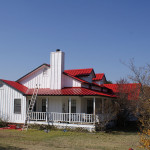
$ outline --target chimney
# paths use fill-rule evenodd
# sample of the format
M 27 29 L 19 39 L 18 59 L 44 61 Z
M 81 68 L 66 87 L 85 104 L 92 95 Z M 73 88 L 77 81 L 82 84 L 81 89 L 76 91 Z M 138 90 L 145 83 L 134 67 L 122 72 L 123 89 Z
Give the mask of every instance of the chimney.
M 57 49 L 56 52 L 51 52 L 50 57 L 50 89 L 61 89 L 63 88 L 62 81 L 62 74 L 64 70 L 64 54 L 65 56 L 64 52 L 63 52 L 59 49 Z

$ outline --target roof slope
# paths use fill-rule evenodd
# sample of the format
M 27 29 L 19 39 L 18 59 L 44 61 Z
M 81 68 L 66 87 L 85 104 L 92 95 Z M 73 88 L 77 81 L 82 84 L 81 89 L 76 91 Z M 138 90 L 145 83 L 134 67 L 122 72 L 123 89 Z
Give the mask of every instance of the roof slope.
M 90 68 L 86 69 L 78 69 L 64 70 L 65 74 L 66 73 L 73 76 L 86 76 L 90 75 L 93 70 L 93 68 Z
M 89 89 L 80 87 L 76 87 L 74 88 L 64 88 L 60 90 L 52 90 L 48 88 L 43 88 L 39 89 L 38 94 L 39 95 L 58 96 L 100 96 L 115 97 L 115 95 L 110 93 L 109 95 L 109 93 L 105 93 L 94 90 Z M 23 85 L 17 82 L 13 81 L 5 80 L 1 79 L 0 81 L 1 81 L 20 92 L 26 95 L 32 95 L 34 90 L 35 89 L 29 89 Z
M 95 74 L 96 76 L 97 77 L 93 78 L 93 81 L 97 81 L 102 80 L 103 77 L 105 76 L 104 73 L 98 73 L 100 74 Z
M 92 90 L 85 88 L 80 87 L 77 87 L 73 88 L 65 88 L 58 90 L 52 90 L 48 88 L 44 89 L 39 89 L 38 94 L 39 95 L 43 95 L 58 96 L 102 96 L 113 97 L 117 97 L 113 94 L 108 94 L 93 90 Z M 29 95 L 32 95 L 34 89 L 29 89 L 27 93 L 25 94 Z
M 0 79 L 0 81 L 4 82 L 5 83 L 18 91 L 19 91 L 24 94 L 27 92 L 28 88 L 25 86 L 17 82 L 13 81 L 6 80 Z

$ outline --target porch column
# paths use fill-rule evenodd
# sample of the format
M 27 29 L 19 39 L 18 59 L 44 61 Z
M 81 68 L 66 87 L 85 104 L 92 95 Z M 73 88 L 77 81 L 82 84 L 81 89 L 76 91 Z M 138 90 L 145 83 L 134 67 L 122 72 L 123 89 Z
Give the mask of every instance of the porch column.
M 93 99 L 93 111 L 94 119 L 94 123 L 95 125 L 95 120 L 96 122 L 95 117 L 95 96 Z
M 46 123 L 48 120 L 48 98 L 46 98 Z
M 104 121 L 104 99 L 102 99 L 102 121 Z
M 69 99 L 69 123 L 71 120 L 71 96 Z

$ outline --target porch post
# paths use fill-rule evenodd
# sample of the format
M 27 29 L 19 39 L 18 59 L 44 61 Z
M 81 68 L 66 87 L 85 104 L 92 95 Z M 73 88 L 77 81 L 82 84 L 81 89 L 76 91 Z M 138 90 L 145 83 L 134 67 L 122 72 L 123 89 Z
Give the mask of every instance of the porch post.
M 102 121 L 104 121 L 104 99 L 102 99 Z
M 94 125 L 96 120 L 95 119 L 96 116 L 95 115 L 95 96 L 93 99 L 93 110 L 94 120 Z
M 46 98 L 46 122 L 48 122 L 48 98 Z
M 71 120 L 71 97 L 69 97 L 69 123 Z

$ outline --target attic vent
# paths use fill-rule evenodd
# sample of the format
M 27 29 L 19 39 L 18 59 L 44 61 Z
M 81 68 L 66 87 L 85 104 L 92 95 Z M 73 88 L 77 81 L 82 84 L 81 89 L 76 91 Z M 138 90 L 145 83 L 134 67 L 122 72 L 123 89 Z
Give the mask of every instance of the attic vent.
M 44 68 L 43 71 L 43 75 L 46 76 L 47 76 L 48 72 L 47 68 Z
M 56 52 L 59 52 L 60 50 L 61 49 L 56 49 Z

